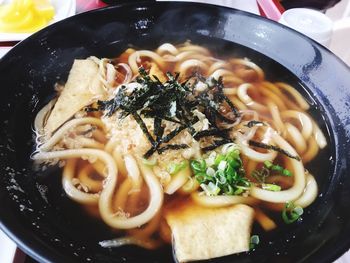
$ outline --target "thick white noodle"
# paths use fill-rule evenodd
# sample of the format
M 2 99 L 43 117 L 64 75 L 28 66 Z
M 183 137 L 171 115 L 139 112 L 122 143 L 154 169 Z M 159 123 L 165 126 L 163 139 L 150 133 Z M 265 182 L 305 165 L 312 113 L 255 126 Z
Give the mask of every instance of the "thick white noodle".
M 86 149 L 77 149 L 57 151 L 47 152 L 40 152 L 33 155 L 31 159 L 40 161 L 44 160 L 59 159 L 82 158 L 91 158 L 95 159 L 96 158 L 102 161 L 106 164 L 108 171 L 107 181 L 111 177 L 116 177 L 117 172 L 117 168 L 113 159 L 111 155 L 102 150 L 85 148 Z M 90 194 L 84 193 L 75 188 L 71 181 L 73 174 L 67 174 L 63 179 L 63 186 L 66 191 L 67 188 L 67 193 L 71 198 L 83 203 L 87 202 L 88 203 L 95 203 L 94 199 L 96 198 L 94 194 Z
M 264 75 L 264 71 L 258 66 L 254 63 L 250 61 L 247 59 L 232 59 L 229 61 L 233 64 L 243 65 L 252 69 L 255 71 L 259 79 L 260 80 L 262 81 L 263 80 L 265 76 Z
M 99 203 L 98 202 L 99 196 L 99 194 L 95 193 L 87 193 L 83 192 L 80 190 L 78 190 L 72 182 L 72 180 L 74 177 L 75 164 L 76 160 L 69 160 L 66 165 L 63 172 L 62 180 L 62 184 L 63 188 L 68 196 L 73 200 L 74 200 L 82 204 L 86 204 L 90 205 Z
M 249 146 L 247 141 L 243 139 L 241 135 L 237 134 L 237 144 L 239 145 L 242 154 L 248 157 L 248 158 L 257 162 L 272 161 L 276 158 L 277 154 L 277 152 L 269 150 L 268 152 L 264 153 L 263 153 L 256 151 Z
M 308 140 L 312 134 L 313 132 L 313 124 L 311 120 L 305 113 L 293 110 L 289 110 L 281 112 L 281 115 L 282 119 L 291 118 L 296 120 L 299 121 L 300 124 L 302 128 L 301 127 L 301 132 L 305 140 Z
M 41 151 L 47 151 L 51 149 L 54 145 L 58 143 L 69 130 L 79 125 L 89 124 L 98 126 L 104 129 L 104 125 L 102 121 L 100 119 L 91 117 L 86 117 L 84 118 L 74 119 L 67 122 L 59 129 L 57 131 L 51 138 L 42 145 L 40 146 L 38 150 Z
M 132 78 L 132 71 L 129 65 L 125 63 L 118 63 L 117 65 L 117 69 L 118 67 L 122 67 L 125 71 L 126 72 L 125 77 L 122 84 L 125 84 L 130 82 Z
M 164 67 L 164 62 L 163 58 L 156 53 L 148 50 L 139 50 L 141 51 L 136 51 L 129 56 L 128 61 L 130 67 L 134 75 L 138 74 L 139 67 L 138 64 L 139 63 L 141 62 L 141 57 L 146 57 L 150 58 L 155 62 L 156 62 L 159 67 L 162 68 Z
M 303 192 L 305 187 L 305 174 L 304 167 L 301 161 L 296 160 L 291 158 L 287 159 L 290 161 L 293 168 L 294 183 L 292 187 L 286 190 L 281 190 L 283 191 L 276 192 L 265 190 L 255 186 L 251 187 L 250 195 L 258 199 L 274 203 L 283 203 L 297 199 Z M 277 144 L 277 146 L 293 155 L 297 155 L 295 150 L 286 140 L 276 133 L 273 133 L 272 136 L 273 141 Z
M 221 60 L 218 61 L 213 63 L 210 67 L 208 71 L 208 75 L 209 73 L 210 75 L 214 72 L 219 69 L 224 69 L 228 70 L 230 69 L 230 65 L 226 62 Z M 233 73 L 231 72 L 230 72 L 231 74 Z
M 304 138 L 299 130 L 293 125 L 289 123 L 286 123 L 285 126 L 289 134 L 289 136 L 288 137 L 291 142 L 295 148 L 298 153 L 300 154 L 304 153 L 307 147 L 307 144 Z
M 80 136 L 74 139 L 76 144 L 80 145 L 85 148 L 89 148 L 104 149 L 104 144 L 101 143 L 93 139 Z
M 149 221 L 158 213 L 161 208 L 163 201 L 163 193 L 162 188 L 158 180 L 150 168 L 144 165 L 140 162 L 138 162 L 141 172 L 147 185 L 149 189 L 150 196 L 150 200 L 147 208 L 141 214 L 128 218 L 124 218 L 116 216 L 112 208 L 113 195 L 117 181 L 116 173 L 112 176 L 110 176 L 105 180 L 104 187 L 100 195 L 99 204 L 99 208 L 100 214 L 105 223 L 114 228 L 121 229 L 129 229 L 141 226 Z
M 222 76 L 224 81 L 228 79 L 224 77 L 228 77 L 230 78 L 230 82 L 235 82 L 233 83 L 239 84 L 243 83 L 242 79 L 241 79 L 233 74 L 231 71 L 224 69 L 218 69 L 209 76 L 217 80 Z
M 180 170 L 177 174 L 173 175 L 172 179 L 171 180 L 167 186 L 165 187 L 164 192 L 170 195 L 174 193 L 184 185 L 188 180 L 191 175 L 191 171 L 188 165 L 185 169 Z
M 314 177 L 310 174 L 309 173 L 306 177 L 306 186 L 303 194 L 296 200 L 294 202 L 295 205 L 300 206 L 304 208 L 312 204 L 317 197 L 318 192 L 318 188 L 317 183 Z
M 37 114 L 34 121 L 34 128 L 37 135 L 43 135 L 44 131 L 44 123 L 48 113 L 51 111 L 57 100 L 58 99 L 53 99 L 40 110 Z
M 167 53 L 174 55 L 174 56 L 178 54 L 178 52 L 177 48 L 173 45 L 169 43 L 166 43 L 162 44 L 162 45 L 158 47 L 156 52 L 160 55 L 162 56 Z
M 248 89 L 254 87 L 252 84 L 248 83 L 244 83 L 239 86 L 237 91 L 237 95 L 242 102 L 243 102 L 249 107 L 256 110 L 261 111 L 266 111 L 268 110 L 266 106 L 259 103 L 253 100 L 247 93 Z
M 293 96 L 293 97 L 300 107 L 304 110 L 308 110 L 310 106 L 308 103 L 298 91 L 293 87 L 285 83 L 279 82 L 275 83 L 279 88 L 283 89 L 289 93 L 289 94 Z
M 313 122 L 313 132 L 316 142 L 318 145 L 320 149 L 322 149 L 327 146 L 327 140 L 325 136 L 315 121 L 311 121 Z
M 133 156 L 129 154 L 128 154 L 124 156 L 125 169 L 126 168 L 128 176 L 132 181 L 134 190 L 138 189 L 139 191 L 141 186 L 142 181 L 139 168 L 137 162 Z
M 207 70 L 208 68 L 208 66 L 203 62 L 199 60 L 195 59 L 191 59 L 187 60 L 180 64 L 179 70 L 183 75 L 191 68 L 199 68 L 203 70 Z
M 194 52 L 198 54 L 199 53 L 204 55 L 209 56 L 210 54 L 209 50 L 201 46 L 197 45 L 187 45 L 180 47 L 177 49 L 181 52 L 190 51 Z
M 280 115 L 280 111 L 277 105 L 273 102 L 268 102 L 267 105 L 270 111 L 273 121 L 274 124 L 276 128 L 280 134 L 285 135 L 285 129 L 286 129 L 284 124 L 282 120 Z

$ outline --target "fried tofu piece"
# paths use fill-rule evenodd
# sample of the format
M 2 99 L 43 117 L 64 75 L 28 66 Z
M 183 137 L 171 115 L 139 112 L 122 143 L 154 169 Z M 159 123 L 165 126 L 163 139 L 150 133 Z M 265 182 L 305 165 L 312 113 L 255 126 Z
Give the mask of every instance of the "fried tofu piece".
M 171 229 L 173 238 L 173 244 L 176 257 L 179 262 L 186 262 L 196 260 L 203 260 L 248 251 L 249 247 L 251 231 L 254 215 L 254 209 L 246 205 L 239 204 L 230 207 L 216 208 L 208 208 L 199 206 L 192 203 L 189 205 L 182 205 L 175 210 L 169 210 L 166 214 L 166 220 Z
M 53 110 L 49 116 L 45 126 L 45 134 L 51 134 L 66 121 L 70 119 L 73 115 L 84 107 L 91 104 L 93 102 L 104 97 L 106 92 L 103 88 L 100 78 L 98 65 L 90 59 L 83 60 L 75 60 L 69 74 L 67 82 L 54 106 Z

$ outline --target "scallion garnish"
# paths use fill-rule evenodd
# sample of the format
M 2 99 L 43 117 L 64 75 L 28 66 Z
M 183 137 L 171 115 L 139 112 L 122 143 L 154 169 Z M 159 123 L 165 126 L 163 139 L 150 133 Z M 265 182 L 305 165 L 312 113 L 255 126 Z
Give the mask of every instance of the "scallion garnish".
M 246 177 L 240 157 L 240 153 L 237 147 L 225 147 L 225 154 L 211 152 L 206 160 L 191 160 L 191 167 L 196 179 L 200 184 L 206 195 L 217 195 L 221 194 L 228 195 L 239 195 L 248 190 L 250 186 L 250 183 Z
M 263 166 L 260 170 L 254 170 L 251 175 L 254 179 L 255 179 L 260 183 L 265 183 L 266 178 L 270 176 L 273 171 L 279 175 L 281 175 L 290 177 L 292 176 L 292 172 L 285 168 L 277 164 L 273 164 L 272 162 L 268 161 L 264 161 Z
M 281 191 L 281 187 L 277 185 L 273 184 L 269 184 L 265 183 L 263 184 L 262 185 L 262 189 L 270 191 L 272 191 L 276 192 Z
M 260 242 L 259 236 L 257 235 L 252 235 L 250 239 L 250 250 L 254 249 Z
M 282 212 L 282 217 L 283 221 L 287 224 L 290 224 L 296 221 L 300 218 L 303 213 L 303 208 L 299 206 L 295 206 L 293 202 L 287 202 Z
M 146 165 L 151 167 L 156 165 L 157 163 L 157 159 L 148 159 L 142 158 L 142 163 Z
M 172 163 L 168 165 L 167 170 L 171 176 L 172 175 L 177 174 L 177 173 L 187 167 L 188 163 L 187 161 L 183 161 L 179 163 Z

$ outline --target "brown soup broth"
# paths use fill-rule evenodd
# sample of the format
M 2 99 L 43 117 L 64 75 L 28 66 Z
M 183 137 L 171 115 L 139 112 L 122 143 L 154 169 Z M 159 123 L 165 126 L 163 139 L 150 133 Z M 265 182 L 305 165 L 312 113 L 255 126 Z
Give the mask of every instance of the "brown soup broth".
M 295 87 L 310 104 L 309 114 L 317 123 L 327 138 L 328 145 L 318 153 L 315 159 L 304 166 L 315 176 L 319 189 L 319 197 L 311 206 L 306 208 L 302 220 L 290 225 L 286 225 L 281 218 L 281 212 L 274 212 L 261 205 L 257 206 L 276 222 L 278 226 L 275 230 L 266 232 L 255 222 L 251 233 L 260 236 L 260 243 L 254 251 L 248 252 L 256 255 L 257 260 L 262 259 L 268 250 L 270 254 L 283 252 L 274 251 L 273 244 L 277 242 L 284 242 L 291 247 L 289 251 L 293 252 L 293 237 L 297 234 L 307 237 L 307 230 L 303 228 L 303 221 L 311 220 L 312 216 L 317 213 L 318 202 L 322 201 L 322 196 L 325 192 L 327 184 L 330 180 L 329 176 L 332 172 L 332 160 L 334 156 L 330 132 L 328 127 L 327 118 L 322 107 L 300 80 L 280 64 L 257 52 L 237 44 L 205 38 L 194 38 L 192 42 L 206 47 L 212 51 L 213 56 L 224 59 L 233 57 L 242 58 L 246 57 L 261 67 L 265 74 L 265 79 L 274 82 L 285 82 Z M 75 253 L 86 255 L 94 260 L 103 260 L 102 248 L 97 243 L 103 240 L 111 239 L 124 235 L 125 231 L 114 230 L 105 225 L 98 217 L 93 216 L 95 208 L 87 208 L 69 199 L 62 188 L 61 177 L 62 169 L 57 166 L 34 172 L 33 177 L 39 187 L 47 187 L 48 191 L 43 194 L 42 198 L 46 198 L 48 209 L 52 211 L 46 215 L 57 230 L 57 236 L 52 238 L 53 240 L 68 235 L 75 242 L 83 244 Z M 141 255 L 148 259 L 144 262 L 171 262 L 173 259 L 171 246 L 166 244 L 152 252 L 136 246 L 127 246 L 108 250 L 114 257 L 132 261 L 135 254 L 139 259 Z M 126 207 L 131 213 L 136 214 L 146 206 L 148 199 L 148 191 L 146 187 L 143 196 L 143 202 L 137 203 L 136 207 Z M 186 198 L 178 194 L 165 198 L 165 202 L 177 206 L 176 202 L 187 202 Z M 110 57 L 119 56 L 116 47 L 108 46 L 103 56 Z M 144 47 L 143 43 L 134 43 L 133 47 L 139 47 L 153 49 L 157 46 Z M 244 262 L 244 253 L 233 257 L 239 262 Z M 253 93 L 252 97 L 263 104 L 264 102 Z M 174 69 L 170 66 L 166 70 L 172 73 Z M 38 110 L 45 104 L 39 103 Z M 179 38 L 177 42 L 183 42 Z

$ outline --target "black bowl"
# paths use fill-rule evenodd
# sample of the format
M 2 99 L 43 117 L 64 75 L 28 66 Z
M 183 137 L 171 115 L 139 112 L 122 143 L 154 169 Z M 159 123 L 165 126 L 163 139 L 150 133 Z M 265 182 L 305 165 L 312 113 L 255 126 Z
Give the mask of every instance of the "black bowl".
M 0 80 L 1 86 L 0 107 L 0 226 L 27 254 L 42 262 L 82 262 L 86 261 L 101 262 L 172 262 L 172 250 L 166 247 L 153 253 L 133 246 L 110 250 L 99 247 L 98 240 L 113 238 L 112 232 L 101 223 L 84 216 L 79 207 L 68 199 L 60 187 L 60 175 L 55 167 L 41 173 L 33 172 L 29 154 L 33 151 L 32 122 L 36 112 L 54 95 L 53 84 L 65 80 L 74 58 L 84 58 L 91 55 L 102 57 L 116 56 L 130 44 L 145 48 L 154 48 L 160 43 L 167 41 L 179 43 L 189 39 L 196 43 L 207 45 L 219 54 L 227 53 L 253 58 L 267 73 L 267 78 L 276 81 L 288 81 L 299 87 L 305 96 L 319 110 L 313 114 L 323 123 L 322 127 L 329 135 L 329 145 L 326 156 L 321 156 L 316 168 L 320 191 L 317 201 L 307 210 L 302 223 L 292 225 L 277 231 L 275 235 L 262 237 L 262 244 L 252 252 L 215 259 L 209 262 L 332 262 L 350 247 L 350 175 L 347 169 L 350 163 L 350 89 L 350 69 L 329 51 L 303 35 L 266 19 L 236 10 L 207 5 L 184 3 L 129 3 L 90 12 L 70 18 L 44 29 L 17 45 L 0 61 Z

